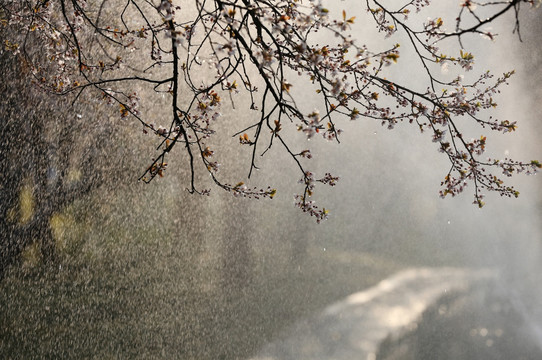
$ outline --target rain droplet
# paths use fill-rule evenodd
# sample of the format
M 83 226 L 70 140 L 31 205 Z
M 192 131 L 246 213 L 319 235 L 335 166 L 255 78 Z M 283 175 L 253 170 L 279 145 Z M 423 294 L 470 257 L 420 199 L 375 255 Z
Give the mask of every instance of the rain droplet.
M 447 222 L 448 225 L 452 223 L 451 222 L 449 219 Z

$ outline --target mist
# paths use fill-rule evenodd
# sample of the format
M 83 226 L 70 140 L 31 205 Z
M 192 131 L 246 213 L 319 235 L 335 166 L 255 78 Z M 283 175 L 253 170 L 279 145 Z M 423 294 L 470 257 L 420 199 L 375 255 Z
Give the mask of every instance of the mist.
M 321 172 L 330 170 L 341 178 L 334 189 L 319 188 L 317 202 L 330 210 L 330 219 L 319 225 L 293 206 L 293 194 L 299 191 L 295 166 L 276 146 L 256 161 L 260 169 L 249 179 L 251 184 L 279 189 L 273 200 L 240 199 L 214 189 L 209 197 L 189 194 L 186 190 L 189 177 L 186 155 L 170 158 L 167 175 L 148 184 L 136 181 L 153 154 L 152 142 L 125 121 L 100 153 L 108 167 L 99 173 L 106 183 L 58 212 L 50 225 L 60 256 L 54 268 L 44 263 L 35 247 L 29 246 L 0 282 L 0 357 L 17 358 L 304 359 L 338 359 L 363 353 L 363 359 L 450 359 L 475 354 L 479 360 L 499 354 L 537 360 L 542 352 L 542 296 L 538 276 L 542 271 L 541 176 L 517 176 L 510 180 L 522 194 L 515 200 L 488 194 L 483 210 L 473 204 L 469 187 L 462 196 L 440 199 L 437 193 L 450 165 L 427 136 L 409 124 L 399 124 L 391 131 L 376 122 L 362 119 L 341 121 L 340 144 L 311 138 L 312 168 Z M 517 73 L 495 98 L 498 105 L 495 116 L 519 122 L 513 134 L 491 134 L 489 130 L 469 126 L 469 138 L 488 134 L 488 152 L 493 156 L 530 160 L 542 158 L 540 112 L 541 43 L 538 11 L 521 11 L 521 39 L 512 31 L 514 18 L 508 16 L 493 26 L 499 30 L 498 40 L 463 44 L 476 56 L 475 72 L 490 69 L 496 74 L 515 69 Z M 222 176 L 237 181 L 248 174 L 250 154 L 239 148 L 237 139 L 227 128 L 216 149 L 224 151 Z M 406 48 L 398 65 L 387 70 L 391 78 L 414 84 L 419 75 L 413 60 Z M 372 23 L 360 12 L 352 31 L 370 48 L 382 46 Z M 377 305 L 404 312 L 404 317 L 389 326 L 383 325 L 383 315 L 369 321 L 364 315 L 376 313 Z M 356 343 L 369 342 L 367 350 L 351 349 L 344 338 L 356 335 Z M 343 8 L 356 10 L 356 1 L 343 1 L 330 11 L 339 16 Z M 95 105 L 90 102 L 75 111 L 90 119 Z M 238 116 L 235 109 L 225 109 L 223 114 L 250 123 L 249 115 Z M 430 7 L 431 14 L 455 14 L 440 4 Z M 465 343 L 472 345 L 473 353 L 453 353 Z M 91 138 L 88 143 L 77 143 L 72 150 L 93 146 Z M 378 328 L 379 338 L 371 339 L 365 334 Z M 201 183 L 212 183 L 203 173 L 196 174 Z M 116 126 L 106 109 L 107 127 Z M 319 105 L 307 97 L 307 109 Z M 111 151 L 113 144 L 121 148 L 121 156 Z M 418 349 L 439 349 L 438 355 Z M 107 180 L 113 169 L 119 171 L 112 180 Z M 404 38 L 390 38 L 391 42 L 404 42 Z M 407 293 L 411 302 L 402 299 Z

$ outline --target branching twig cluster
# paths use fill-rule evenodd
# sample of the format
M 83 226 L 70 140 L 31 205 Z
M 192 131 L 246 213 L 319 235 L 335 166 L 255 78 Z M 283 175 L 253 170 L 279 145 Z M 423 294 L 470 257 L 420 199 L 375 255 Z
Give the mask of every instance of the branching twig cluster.
M 505 196 L 517 196 L 518 192 L 492 172 L 498 168 L 506 176 L 521 172 L 533 173 L 541 166 L 537 161 L 521 162 L 510 160 L 480 159 L 486 147 L 486 136 L 467 141 L 456 119 L 467 118 L 485 128 L 502 132 L 515 131 L 515 122 L 484 117 L 482 113 L 496 106 L 493 96 L 514 72 L 496 78 L 486 71 L 471 83 L 466 83 L 460 75 L 452 81 L 443 81 L 434 72 L 435 64 L 451 66 L 468 72 L 474 65 L 474 56 L 465 49 L 452 56 L 444 54 L 439 48 L 445 39 L 456 38 L 462 48 L 462 38 L 479 33 L 493 40 L 495 35 L 484 27 L 508 12 L 515 16 L 515 30 L 519 33 L 518 12 L 522 4 L 534 5 L 534 1 L 522 0 L 479 2 L 461 1 L 453 30 L 445 30 L 442 18 L 430 19 L 422 24 L 410 22 L 409 16 L 430 5 L 430 0 L 406 0 L 394 9 L 375 0 L 365 0 L 366 9 L 385 38 L 402 31 L 408 40 L 407 46 L 414 50 L 425 73 L 426 90 L 421 91 L 384 77 L 385 68 L 400 61 L 400 45 L 396 44 L 383 51 L 373 51 L 352 39 L 349 31 L 357 18 L 343 10 L 341 18 L 333 19 L 322 1 L 200 0 L 178 3 L 174 0 L 1 0 L 0 17 L 4 26 L 11 26 L 23 35 L 4 40 L 4 48 L 20 56 L 28 65 L 38 86 L 58 94 L 75 94 L 75 100 L 85 91 L 95 89 L 105 101 L 118 106 L 121 117 L 132 116 L 142 124 L 145 132 L 160 137 L 159 154 L 139 179 L 148 182 L 166 171 L 168 154 L 179 144 L 188 155 L 191 178 L 189 191 L 206 194 L 210 190 L 199 190 L 195 180 L 197 162 L 201 163 L 218 186 L 238 196 L 273 198 L 277 190 L 249 188 L 242 182 L 232 185 L 220 180 L 212 138 L 222 117 L 220 110 L 225 98 L 229 98 L 234 108 L 236 94 L 245 94 L 255 118 L 251 126 L 232 131 L 242 145 L 251 147 L 252 156 L 248 176 L 257 168 L 256 156 L 265 154 L 276 142 L 289 155 L 300 172 L 303 191 L 295 197 L 295 205 L 321 221 L 327 217 L 328 211 L 315 206 L 312 198 L 316 183 L 334 186 L 339 178 L 328 173 L 318 179 L 307 167 L 310 150 L 293 142 L 286 136 L 292 128 L 301 132 L 309 139 L 317 135 L 338 142 L 342 131 L 338 122 L 342 119 L 375 119 L 391 130 L 399 122 L 415 123 L 422 132 L 428 132 L 440 151 L 448 157 L 452 166 L 442 183 L 441 196 L 458 195 L 469 183 L 474 185 L 475 203 L 482 207 L 483 190 L 495 191 Z M 144 96 L 132 89 L 145 85 L 169 97 L 170 117 L 166 124 L 158 125 L 139 109 Z M 310 82 L 321 104 L 319 109 L 308 111 L 299 103 L 301 99 L 293 84 L 299 84 L 298 76 Z M 36 59 L 27 44 L 30 37 L 36 37 L 47 50 L 47 59 Z M 317 40 L 324 33 L 335 39 L 322 46 Z M 146 59 L 144 68 L 138 70 L 129 60 Z M 481 17 L 477 10 L 491 11 L 492 16 Z

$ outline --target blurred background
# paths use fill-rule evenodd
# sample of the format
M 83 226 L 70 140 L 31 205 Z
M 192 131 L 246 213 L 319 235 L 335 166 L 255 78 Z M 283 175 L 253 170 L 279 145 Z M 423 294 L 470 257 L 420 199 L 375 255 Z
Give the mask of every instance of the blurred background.
M 318 174 L 329 170 L 342 178 L 334 189 L 317 188 L 317 203 L 331 210 L 329 220 L 319 225 L 293 206 L 293 194 L 299 191 L 295 165 L 275 147 L 257 163 L 261 166 L 249 184 L 278 188 L 274 200 L 239 199 L 213 188 L 210 197 L 191 195 L 185 190 L 189 182 L 186 158 L 180 154 L 170 158 L 166 176 L 147 185 L 137 180 L 153 155 L 154 139 L 145 136 L 134 122 L 118 119 L 118 110 L 89 100 L 72 106 L 68 100 L 48 96 L 30 87 L 23 64 L 4 52 L 2 61 L 0 152 L 1 239 L 10 256 L 3 256 L 0 285 L 0 358 L 82 358 L 247 359 L 284 334 L 296 322 L 316 315 L 329 305 L 353 293 L 367 289 L 401 270 L 419 267 L 489 269 L 497 276 L 500 290 L 489 290 L 461 304 L 472 313 L 495 291 L 513 310 L 506 334 L 517 336 L 517 327 L 542 327 L 542 295 L 539 278 L 542 269 L 541 176 L 516 176 L 511 181 L 522 192 L 518 200 L 488 195 L 483 210 L 474 205 L 468 188 L 463 196 L 443 200 L 438 197 L 439 184 L 450 166 L 427 136 L 405 123 L 392 130 L 362 119 L 340 123 L 345 131 L 340 144 L 311 139 L 312 167 Z M 521 43 L 513 32 L 513 18 L 509 16 L 494 26 L 500 35 L 496 42 L 476 40 L 469 50 L 476 54 L 476 71 L 491 69 L 497 74 L 516 69 L 510 84 L 496 98 L 499 118 L 519 121 L 516 133 L 500 135 L 473 127 L 469 138 L 487 134 L 490 154 L 524 160 L 542 159 L 540 88 L 541 25 L 539 12 L 526 10 L 521 13 Z M 435 329 L 456 329 L 458 338 L 472 339 L 471 330 L 485 327 L 491 316 L 482 314 L 471 323 L 438 318 L 438 309 L 423 313 L 430 330 L 422 325 L 406 339 L 408 349 L 423 340 L 444 344 L 445 335 L 427 340 Z M 222 141 L 222 176 L 232 183 L 249 170 L 250 155 L 231 131 Z M 381 359 L 449 359 L 444 353 L 395 353 L 392 338 L 381 352 Z M 409 83 L 418 76 L 406 66 L 390 69 L 390 76 Z M 359 26 L 353 29 L 364 41 L 373 26 L 357 13 Z M 223 110 L 225 119 L 240 117 L 234 110 Z M 542 344 L 534 329 L 529 344 Z M 521 358 L 536 359 L 538 353 L 528 352 Z M 342 2 L 336 13 L 355 3 Z M 210 181 L 200 173 L 200 181 L 205 184 Z

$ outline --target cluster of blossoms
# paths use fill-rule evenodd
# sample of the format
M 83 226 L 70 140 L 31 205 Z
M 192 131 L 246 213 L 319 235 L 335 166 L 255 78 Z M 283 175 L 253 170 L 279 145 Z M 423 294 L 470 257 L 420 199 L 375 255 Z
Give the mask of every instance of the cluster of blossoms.
M 298 131 L 302 131 L 306 136 L 310 140 L 315 134 L 320 132 L 321 129 L 323 129 L 323 125 L 321 124 L 321 120 L 320 115 L 318 110 L 315 110 L 307 116 L 307 118 L 304 123 L 298 125 Z
M 273 199 L 277 192 L 276 189 L 272 189 L 270 186 L 265 189 L 255 187 L 250 189 L 244 182 L 239 182 L 234 186 L 227 184 L 222 184 L 228 191 L 232 192 L 233 196 L 238 197 L 252 198 L 257 199 L 264 198 Z
M 123 117 L 125 117 L 130 113 L 137 116 L 141 114 L 139 108 L 141 99 L 137 92 L 132 92 L 126 96 L 126 102 L 125 104 L 121 103 L 119 104 L 122 118 Z
M 97 89 L 107 103 L 118 104 L 121 118 L 134 117 L 142 123 L 146 132 L 152 132 L 160 138 L 160 152 L 141 178 L 146 181 L 163 176 L 166 166 L 165 158 L 177 143 L 189 154 L 191 174 L 195 172 L 195 159 L 201 162 L 216 185 L 239 197 L 272 198 L 277 190 L 252 188 L 241 182 L 233 185 L 220 181 L 213 143 L 223 97 L 229 97 L 235 109 L 234 96 L 244 93 L 254 116 L 253 124 L 235 133 L 241 144 L 252 151 L 250 174 L 256 167 L 257 152 L 264 154 L 277 142 L 293 159 L 302 174 L 303 194 L 295 196 L 295 205 L 321 222 L 327 218 L 328 211 L 317 207 L 311 198 L 317 182 L 334 186 L 339 179 L 327 173 L 320 180 L 304 167 L 312 156 L 310 150 L 284 136 L 291 123 L 308 140 L 320 133 L 325 139 L 339 142 L 342 131 L 336 125 L 340 119 L 373 119 L 391 130 L 400 122 L 416 124 L 422 132 L 428 132 L 440 151 L 449 158 L 452 168 L 442 183 L 441 197 L 458 195 L 470 183 L 474 183 L 475 202 L 481 206 L 483 197 L 479 190 L 486 189 L 508 196 L 517 196 L 517 191 L 504 185 L 489 169 L 500 169 L 506 176 L 521 172 L 534 173 L 541 165 L 537 162 L 526 163 L 509 160 L 479 160 L 487 145 L 485 136 L 466 141 L 455 120 L 465 116 L 481 126 L 502 132 L 515 131 L 516 122 L 483 117 L 479 112 L 496 107 L 493 97 L 512 74 L 507 73 L 495 80 L 489 72 L 483 73 L 472 84 L 465 84 L 460 76 L 451 81 L 443 81 L 431 71 L 437 65 L 462 71 L 474 71 L 474 55 L 462 49 L 454 56 L 444 55 L 439 48 L 444 40 L 453 37 L 459 40 L 470 33 L 494 37 L 493 33 L 481 29 L 509 9 L 517 10 L 522 0 L 484 3 L 486 9 L 496 9 L 493 17 L 478 16 L 476 2 L 464 0 L 459 4 L 455 30 L 446 30 L 443 18 L 437 17 L 420 22 L 417 29 L 411 25 L 411 17 L 430 4 L 430 0 L 406 0 L 394 11 L 375 0 L 368 0 L 366 10 L 385 39 L 403 31 L 411 52 L 419 56 L 428 90 L 420 91 L 387 78 L 387 68 L 400 63 L 400 44 L 391 44 L 384 50 L 370 51 L 367 46 L 355 42 L 350 32 L 357 18 L 345 10 L 338 19 L 333 19 L 322 1 L 233 1 L 215 0 L 195 3 L 194 12 L 179 12 L 174 0 L 132 1 L 125 4 L 122 13 L 108 25 L 102 25 L 107 19 L 94 16 L 103 10 L 96 4 L 82 0 L 64 1 L 30 1 L 0 4 L 2 24 L 32 35 L 37 44 L 44 44 L 46 56 L 42 61 L 12 38 L 3 40 L 5 50 L 24 55 L 39 86 L 55 93 L 80 95 L 86 89 Z M 133 83 L 148 87 L 160 96 L 168 96 L 171 106 L 169 118 L 158 127 L 142 109 L 141 101 L 152 104 L 153 98 L 141 99 L 142 92 L 133 90 Z M 308 94 L 295 88 L 304 81 L 309 82 L 319 99 L 319 108 L 309 113 L 298 99 Z M 145 67 L 138 71 L 124 63 L 134 56 L 145 63 Z M 326 31 L 334 40 L 324 45 L 318 43 L 319 33 Z M 475 26 L 465 27 L 463 17 L 470 14 L 474 17 Z M 208 190 L 197 191 L 193 175 L 189 191 L 208 194 Z M 304 79 L 299 82 L 290 80 L 296 75 Z
M 222 115 L 219 110 L 221 105 L 221 97 L 214 91 L 209 91 L 209 92 L 198 98 L 197 110 L 192 113 L 192 126 L 202 135 L 201 139 L 207 138 L 214 133 L 212 123 L 220 119 Z
M 314 175 L 311 171 L 306 171 L 303 178 L 297 182 L 301 184 L 304 184 L 305 188 L 303 195 L 298 194 L 294 195 L 294 205 L 315 218 L 317 223 L 327 219 L 328 217 L 329 211 L 324 208 L 321 209 L 315 205 L 315 201 L 309 199 L 313 194 L 317 182 L 328 185 L 333 187 L 337 184 L 339 177 L 331 175 L 330 173 L 326 173 L 323 178 L 315 179 Z
M 168 21 L 173 20 L 174 15 L 175 13 L 175 9 L 173 5 L 172 4 L 172 0 L 161 0 L 157 10 L 166 14 L 164 16 L 164 21 Z
M 154 162 L 148 169 L 149 174 L 153 177 L 157 176 L 162 177 L 164 176 L 164 173 L 167 167 L 167 163 L 163 162 Z M 141 180 L 147 182 L 150 180 L 145 177 Z
M 315 218 L 317 223 L 321 223 L 323 221 L 328 219 L 329 211 L 324 208 L 320 209 L 315 204 L 314 200 L 307 200 L 303 195 L 296 194 L 294 197 L 294 205 L 299 208 L 304 212 Z
M 397 19 L 401 17 L 404 21 L 408 20 L 409 14 L 413 13 L 418 13 L 425 7 L 430 6 L 430 0 L 413 0 L 404 3 L 398 10 L 391 10 L 382 6 L 376 1 L 374 1 L 376 7 L 369 7 L 367 10 L 372 16 L 375 21 L 377 29 L 385 34 L 385 37 L 390 37 L 398 30 L 397 25 Z M 425 32 L 430 33 L 429 29 L 426 27 Z

